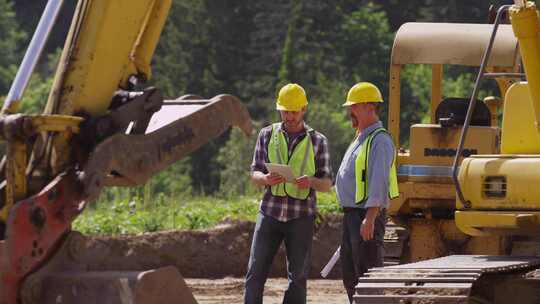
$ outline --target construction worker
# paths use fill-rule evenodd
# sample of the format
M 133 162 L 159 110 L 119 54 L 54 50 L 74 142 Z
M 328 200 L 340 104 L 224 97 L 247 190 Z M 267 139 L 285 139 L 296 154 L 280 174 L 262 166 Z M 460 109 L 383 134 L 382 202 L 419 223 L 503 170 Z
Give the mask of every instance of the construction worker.
M 304 90 L 299 84 L 287 84 L 279 91 L 276 106 L 282 121 L 263 128 L 258 136 L 251 168 L 251 180 L 257 185 L 265 187 L 254 232 L 246 278 L 245 303 L 250 304 L 262 303 L 264 286 L 274 257 L 281 243 L 284 242 L 287 260 L 288 287 L 284 295 L 283 303 L 292 303 L 297 304 L 306 303 L 306 283 L 310 265 L 312 241 L 316 208 L 316 191 L 328 192 L 332 185 L 329 151 L 326 137 L 308 126 L 304 121 L 304 116 L 307 110 L 308 101 Z M 286 182 L 283 176 L 268 171 L 264 163 L 287 164 L 291 167 L 296 179 Z
M 357 132 L 357 136 L 350 145 L 343 158 L 336 179 L 336 190 L 338 199 L 344 212 L 342 241 L 340 253 L 343 280 L 350 302 L 353 303 L 354 289 L 358 282 L 358 278 L 370 268 L 383 265 L 384 248 L 383 243 L 386 219 L 385 210 L 388 206 L 390 199 L 398 196 L 397 180 L 395 165 L 395 149 L 390 135 L 384 128 L 378 116 L 379 108 L 383 101 L 381 93 L 375 85 L 367 82 L 360 82 L 352 87 L 348 92 L 347 99 L 343 106 L 348 107 L 352 126 Z

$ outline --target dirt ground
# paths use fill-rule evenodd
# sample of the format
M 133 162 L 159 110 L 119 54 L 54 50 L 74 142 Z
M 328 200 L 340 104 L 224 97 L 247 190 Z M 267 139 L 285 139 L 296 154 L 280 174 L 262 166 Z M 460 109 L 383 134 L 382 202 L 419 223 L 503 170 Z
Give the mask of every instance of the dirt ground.
M 200 278 L 219 279 L 227 277 L 243 277 L 247 269 L 254 223 L 233 221 L 224 223 L 213 229 L 193 231 L 169 231 L 145 234 L 136 236 L 98 237 L 87 237 L 76 250 L 80 255 L 79 260 L 87 264 L 89 270 L 142 270 L 153 269 L 166 266 L 175 266 L 185 278 Z M 313 240 L 311 278 L 320 279 L 320 271 L 328 261 L 340 243 L 341 235 L 341 219 L 338 215 L 326 218 Z M 270 273 L 270 277 L 279 278 L 285 277 L 285 254 L 283 245 L 274 260 L 273 267 Z M 339 264 L 336 266 L 328 278 L 338 279 L 341 277 Z
M 248 262 L 254 223 L 233 221 L 224 223 L 213 229 L 194 231 L 172 231 L 153 233 L 136 236 L 102 237 L 87 237 L 81 236 L 83 240 L 69 249 L 76 252 L 80 262 L 87 265 L 87 270 L 140 270 L 153 269 L 166 266 L 173 266 L 177 268 L 186 281 L 199 304 L 243 303 L 244 278 Z M 328 216 L 323 222 L 314 238 L 312 257 L 312 266 L 308 283 L 308 303 L 347 303 L 347 296 L 340 280 L 341 274 L 339 262 L 326 280 L 322 280 L 319 273 L 339 245 L 341 236 L 341 216 Z M 264 304 L 282 303 L 283 295 L 287 286 L 284 248 L 281 248 L 274 260 L 273 267 L 266 285 Z
M 243 303 L 244 282 L 243 278 L 226 278 L 217 280 L 199 279 L 185 279 L 192 291 L 199 304 L 238 304 Z M 348 303 L 347 296 L 343 288 L 341 280 L 308 280 L 308 303 L 318 304 L 329 303 Z M 275 304 L 282 303 L 283 298 L 283 294 L 287 286 L 287 280 L 282 278 L 268 279 L 265 290 L 264 299 L 264 304 Z
M 244 278 L 248 262 L 254 223 L 248 222 L 231 221 L 225 222 L 213 229 L 194 231 L 168 231 L 132 236 L 100 237 L 88 237 L 75 232 L 70 234 L 61 251 L 65 253 L 66 260 L 60 259 L 58 264 L 67 265 L 69 261 L 84 271 L 143 271 L 171 266 L 177 269 L 200 304 L 235 303 L 243 303 Z M 308 303 L 347 303 L 347 296 L 342 285 L 339 261 L 325 281 L 321 279 L 320 272 L 340 243 L 341 233 L 341 218 L 338 214 L 325 218 L 313 240 L 312 262 L 308 284 Z M 266 286 L 264 304 L 281 303 L 284 292 L 287 286 L 284 248 L 281 248 L 275 258 Z M 54 270 L 54 263 L 50 263 L 50 267 Z M 392 240 L 394 233 L 388 233 Z

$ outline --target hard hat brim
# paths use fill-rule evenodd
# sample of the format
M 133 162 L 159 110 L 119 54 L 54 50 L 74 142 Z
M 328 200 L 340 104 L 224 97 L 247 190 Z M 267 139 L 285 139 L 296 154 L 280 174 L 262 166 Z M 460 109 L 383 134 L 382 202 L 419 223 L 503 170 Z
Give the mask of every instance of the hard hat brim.
M 298 108 L 294 107 L 285 107 L 279 104 L 276 104 L 276 110 L 283 111 L 287 111 L 298 112 L 302 110 L 307 104 L 302 106 Z
M 368 103 L 381 103 L 384 101 L 382 100 L 365 101 L 354 101 L 348 100 L 341 106 L 350 106 L 355 104 Z

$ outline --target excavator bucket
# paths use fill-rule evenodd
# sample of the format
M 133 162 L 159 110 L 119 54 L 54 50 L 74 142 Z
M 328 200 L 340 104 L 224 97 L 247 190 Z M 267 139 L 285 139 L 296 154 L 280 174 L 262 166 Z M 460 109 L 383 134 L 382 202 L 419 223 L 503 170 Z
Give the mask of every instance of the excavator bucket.
M 251 134 L 251 122 L 248 111 L 235 96 L 220 95 L 208 100 L 188 95 L 173 101 L 163 101 L 157 90 L 151 89 L 137 95 L 133 100 L 119 107 L 109 115 L 98 119 L 97 124 L 111 126 L 113 130 L 123 130 L 123 126 L 135 117 L 123 132 L 116 132 L 95 146 L 87 159 L 82 171 L 71 170 L 58 176 L 37 194 L 16 203 L 10 212 L 7 224 L 6 239 L 1 243 L 0 276 L 3 285 L 0 291 L 0 304 L 15 304 L 18 297 L 25 303 L 52 303 L 60 297 L 68 302 L 97 303 L 97 299 L 106 299 L 105 303 L 166 303 L 151 295 L 155 292 L 154 285 L 164 283 L 161 294 L 176 300 L 182 294 L 181 300 L 170 302 L 191 304 L 196 302 L 176 268 L 139 271 L 119 271 L 115 269 L 88 271 L 84 259 L 79 257 L 85 246 L 74 246 L 72 240 L 65 241 L 72 222 L 82 211 L 86 204 L 96 199 L 104 186 L 132 186 L 144 184 L 154 175 L 219 135 L 232 126 L 238 126 L 247 134 Z M 71 286 L 79 286 L 82 291 L 73 293 Z M 83 138 L 95 132 L 82 133 Z M 29 283 L 31 287 L 21 288 Z M 152 107 L 149 111 L 144 105 Z
M 21 304 L 55 304 L 59 303 L 102 304 L 198 304 L 177 268 L 170 266 L 148 270 L 101 270 L 91 269 L 89 265 L 93 264 L 95 260 L 101 258 L 105 252 L 98 252 L 100 248 L 89 248 L 86 237 L 76 232 L 72 232 L 67 237 L 65 241 L 52 259 L 41 269 L 27 278 L 21 288 Z
M 90 201 L 97 196 L 103 185 L 110 186 L 132 186 L 143 185 L 150 177 L 186 156 L 210 140 L 218 136 L 232 126 L 236 126 L 242 129 L 246 134 L 250 134 L 252 128 L 249 114 L 246 109 L 236 97 L 229 95 L 219 95 L 211 99 L 204 99 L 190 94 L 177 99 L 163 102 L 161 109 L 153 114 L 144 133 L 132 135 L 118 133 L 108 138 L 96 147 L 85 165 L 83 182 L 85 186 L 86 196 Z

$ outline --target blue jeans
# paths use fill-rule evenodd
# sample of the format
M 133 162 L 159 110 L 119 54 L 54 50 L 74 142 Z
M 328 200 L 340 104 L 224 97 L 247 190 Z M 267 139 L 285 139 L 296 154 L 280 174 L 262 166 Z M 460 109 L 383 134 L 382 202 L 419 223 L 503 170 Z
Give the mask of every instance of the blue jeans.
M 287 264 L 288 287 L 284 295 L 283 303 L 296 304 L 306 303 L 306 290 L 308 273 L 310 268 L 312 241 L 314 225 L 314 216 L 303 217 L 286 222 L 281 222 L 269 216 L 259 213 L 254 232 L 246 278 L 246 287 L 244 301 L 245 304 L 262 304 L 264 287 L 266 281 L 272 264 L 273 259 L 282 241 L 284 241 L 286 250 Z

